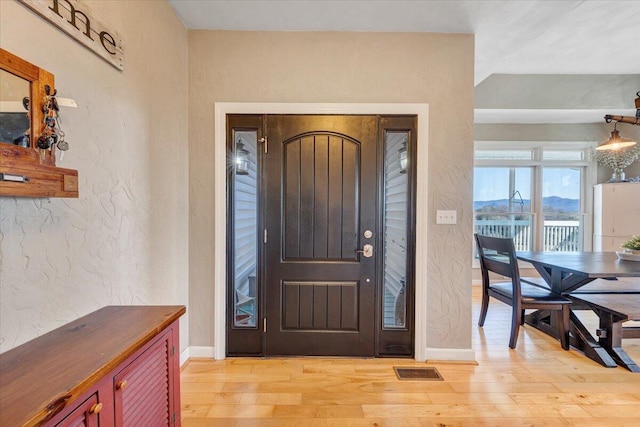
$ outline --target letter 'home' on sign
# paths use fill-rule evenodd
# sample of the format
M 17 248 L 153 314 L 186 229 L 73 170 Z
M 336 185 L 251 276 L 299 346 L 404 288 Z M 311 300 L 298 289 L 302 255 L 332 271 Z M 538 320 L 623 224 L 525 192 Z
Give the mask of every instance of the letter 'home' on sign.
M 124 55 L 122 38 L 117 32 L 110 30 L 91 14 L 87 5 L 78 0 L 18 0 L 73 38 L 117 68 L 122 70 L 124 66 Z

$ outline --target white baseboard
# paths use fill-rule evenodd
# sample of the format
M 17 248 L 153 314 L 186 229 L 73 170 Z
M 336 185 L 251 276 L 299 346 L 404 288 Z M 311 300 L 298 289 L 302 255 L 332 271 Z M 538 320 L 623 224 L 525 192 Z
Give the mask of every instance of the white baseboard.
M 444 361 L 467 362 L 471 362 L 475 363 L 475 353 L 473 349 L 462 349 L 440 348 L 426 348 L 426 357 L 427 361 Z
M 190 356 L 190 347 L 186 347 L 184 351 L 181 352 L 179 361 L 180 367 L 184 367 L 182 366 L 189 360 Z
M 190 358 L 209 358 L 214 359 L 214 346 L 189 346 L 181 355 L 181 364 L 185 362 Z M 186 357 L 183 362 L 183 357 L 187 356 Z
M 426 361 L 444 361 L 467 362 L 476 362 L 475 357 L 475 353 L 473 349 L 461 349 L 439 348 L 426 348 Z M 180 354 L 180 366 L 183 366 L 189 358 L 209 358 L 214 359 L 214 347 L 204 346 L 189 346 Z

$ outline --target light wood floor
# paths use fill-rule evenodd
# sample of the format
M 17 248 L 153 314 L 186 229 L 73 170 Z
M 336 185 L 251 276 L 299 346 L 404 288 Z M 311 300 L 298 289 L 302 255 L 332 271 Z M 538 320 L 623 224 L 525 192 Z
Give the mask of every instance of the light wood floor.
M 527 326 L 521 328 L 516 350 L 508 349 L 510 308 L 495 300 L 491 300 L 485 328 L 478 328 L 476 324 L 479 306 L 478 289 L 474 287 L 473 344 L 478 364 L 418 363 L 408 359 L 254 358 L 232 358 L 222 361 L 191 359 L 184 367 L 181 375 L 182 425 L 186 427 L 205 426 L 439 426 L 634 426 L 640 426 L 640 374 L 634 374 L 622 368 L 605 368 L 586 358 L 576 350 L 563 351 L 555 340 Z M 435 366 L 445 381 L 398 381 L 392 366 L 406 366 Z M 640 362 L 640 340 L 625 340 L 624 347 L 633 359 Z M 584 321 L 595 326 L 595 319 L 589 318 Z

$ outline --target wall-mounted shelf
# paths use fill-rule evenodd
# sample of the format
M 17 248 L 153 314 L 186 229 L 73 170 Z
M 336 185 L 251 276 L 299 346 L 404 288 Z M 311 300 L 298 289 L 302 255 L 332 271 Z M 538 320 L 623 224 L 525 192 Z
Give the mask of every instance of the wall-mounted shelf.
M 4 147 L 0 147 L 0 155 L 3 159 L 0 163 L 0 174 L 5 174 L 4 179 L 0 179 L 0 196 L 33 197 L 59 197 L 78 198 L 78 174 L 76 170 L 62 168 L 53 166 L 17 161 L 6 160 Z
M 3 98 L 5 92 L 17 99 L 24 95 L 29 100 L 29 124 L 28 129 L 25 133 L 29 138 L 29 147 L 19 146 L 3 138 L 0 142 L 0 173 L 3 177 L 0 181 L 0 196 L 29 197 L 64 197 L 77 198 L 79 194 L 78 187 L 78 174 L 77 170 L 56 167 L 56 149 L 55 145 L 50 149 L 42 150 L 37 147 L 35 142 L 43 132 L 45 115 L 43 108 L 47 95 L 46 89 L 54 91 L 54 76 L 48 72 L 3 49 L 0 49 L 0 70 L 4 70 L 6 76 L 16 77 L 27 82 L 29 89 L 23 94 L 14 94 L 10 84 L 2 81 Z

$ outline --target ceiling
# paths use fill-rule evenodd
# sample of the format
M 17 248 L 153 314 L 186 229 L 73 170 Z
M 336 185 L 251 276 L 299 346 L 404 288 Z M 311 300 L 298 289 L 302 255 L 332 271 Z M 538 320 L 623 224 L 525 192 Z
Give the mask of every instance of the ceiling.
M 615 84 L 615 75 L 632 75 L 631 85 L 619 101 L 603 100 L 601 106 L 589 104 L 590 115 L 582 115 L 578 110 L 583 110 L 584 86 L 576 94 L 564 93 L 561 107 L 533 105 L 517 108 L 509 107 L 510 102 L 505 99 L 503 109 L 494 98 L 491 108 L 480 107 L 483 100 L 476 97 L 476 122 L 529 123 L 581 123 L 601 121 L 604 114 L 612 114 L 608 109 L 614 108 L 625 115 L 635 115 L 634 104 L 635 93 L 640 90 L 640 0 L 622 1 L 484 1 L 324 0 L 246 0 L 242 1 L 198 0 L 168 0 L 188 29 L 283 31 L 343 31 L 475 33 L 475 79 L 476 89 L 491 76 L 494 80 L 503 75 L 544 75 L 540 89 L 548 89 L 549 76 L 565 77 L 569 75 L 592 76 L 606 75 L 610 86 Z M 606 85 L 598 83 L 593 90 L 607 91 Z M 503 113 L 499 110 L 524 110 L 520 112 Z M 608 89 L 619 91 L 620 85 Z

